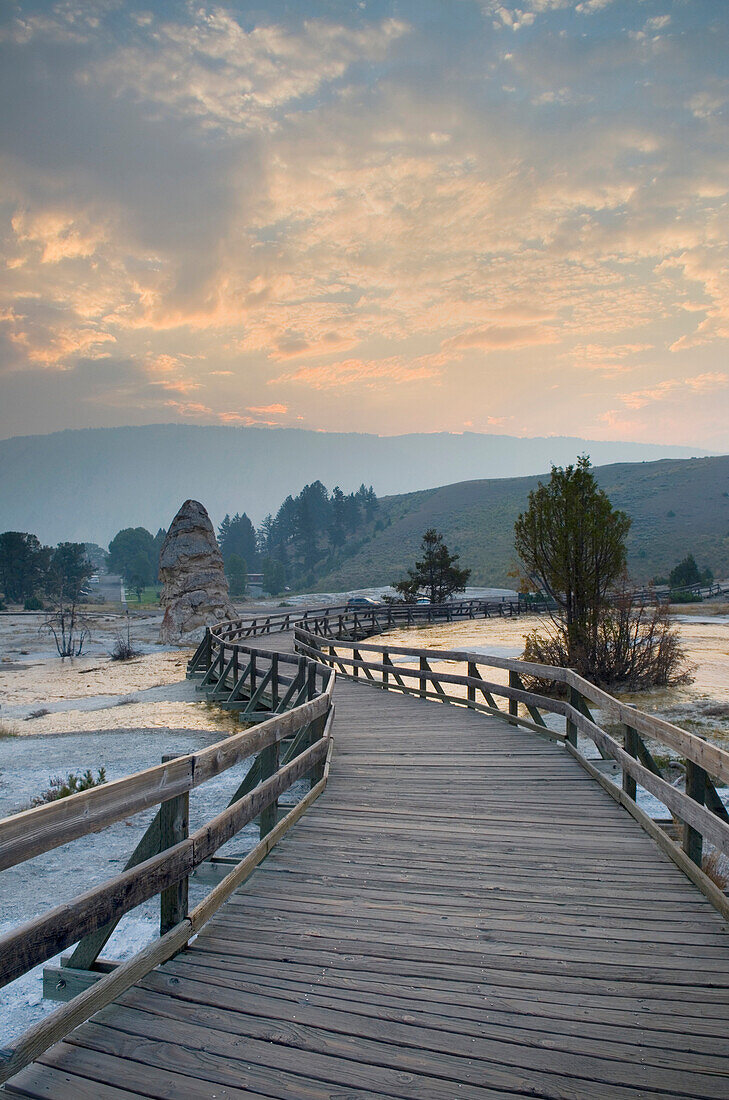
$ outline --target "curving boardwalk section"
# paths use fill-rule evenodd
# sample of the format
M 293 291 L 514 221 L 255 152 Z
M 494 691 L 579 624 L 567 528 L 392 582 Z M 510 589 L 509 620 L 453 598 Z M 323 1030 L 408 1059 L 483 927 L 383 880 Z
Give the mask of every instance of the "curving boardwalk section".
M 7 1096 L 84 1100 L 269 1097 L 290 1100 L 361 1100 L 378 1097 L 444 1100 L 517 1096 L 568 1098 L 729 1097 L 729 957 L 722 918 L 640 828 L 561 748 L 493 717 L 389 693 L 340 679 L 336 687 L 335 752 L 326 791 L 184 952 L 158 969 L 8 1083 Z

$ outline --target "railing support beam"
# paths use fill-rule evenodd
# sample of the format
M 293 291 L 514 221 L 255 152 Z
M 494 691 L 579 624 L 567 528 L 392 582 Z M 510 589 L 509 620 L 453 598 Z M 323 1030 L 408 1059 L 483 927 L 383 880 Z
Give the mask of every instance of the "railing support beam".
M 160 804 L 160 852 L 187 839 L 189 834 L 189 792 L 186 791 Z M 163 890 L 160 895 L 160 935 L 164 936 L 187 916 L 188 906 L 188 877 L 184 876 L 175 883 Z M 162 762 L 167 762 L 176 758 L 172 755 L 163 757 Z
M 687 758 L 685 762 L 686 770 L 686 794 L 702 806 L 705 800 L 706 782 L 707 776 L 704 769 Z M 685 853 L 697 866 L 701 867 L 703 856 L 703 839 L 702 834 L 688 823 L 684 823 L 683 838 L 683 848 Z

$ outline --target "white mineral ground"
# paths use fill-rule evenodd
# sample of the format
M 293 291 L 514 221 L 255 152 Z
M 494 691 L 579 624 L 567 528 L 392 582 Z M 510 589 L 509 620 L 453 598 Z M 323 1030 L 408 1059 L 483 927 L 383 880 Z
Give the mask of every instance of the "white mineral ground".
M 104 767 L 110 781 L 158 762 L 163 754 L 186 753 L 238 730 L 234 715 L 203 702 L 184 672 L 190 650 L 156 644 L 161 616 L 158 611 L 131 615 L 131 639 L 142 655 L 126 663 L 108 659 L 118 633 L 127 631 L 123 614 L 101 611 L 94 616 L 92 637 L 81 658 L 62 661 L 54 655 L 53 642 L 39 633 L 42 615 L 0 615 L 0 817 L 26 808 L 54 776 Z M 120 870 L 153 815 L 149 811 L 0 874 L 0 935 Z M 630 701 L 729 748 L 729 606 L 701 605 L 676 616 L 688 658 L 696 667 L 692 685 L 634 695 Z M 480 620 L 391 633 L 386 637 L 391 644 L 477 650 L 504 656 L 519 656 L 525 635 L 539 622 L 534 618 Z M 31 1023 L 56 1007 L 54 1002 L 42 1000 L 42 966 L 0 991 L 0 1015 L 4 1022 L 2 1046 L 6 1046 Z M 159 906 L 155 899 L 126 916 L 103 951 L 107 958 L 128 958 L 158 934 Z M 195 827 L 223 807 L 246 771 L 245 764 L 194 792 L 191 801 L 191 827 Z M 341 604 L 351 592 L 285 597 L 287 606 Z M 226 851 L 245 852 L 255 843 L 255 827 L 250 826 L 226 847 Z M 279 610 L 279 601 L 247 603 L 240 611 Z M 650 811 L 665 817 L 665 810 L 646 796 L 642 804 Z M 192 904 L 206 891 L 191 883 Z M 473 589 L 468 595 L 496 595 L 495 590 Z M 386 590 L 379 588 L 356 593 L 376 597 Z M 29 717 L 42 709 L 48 714 Z

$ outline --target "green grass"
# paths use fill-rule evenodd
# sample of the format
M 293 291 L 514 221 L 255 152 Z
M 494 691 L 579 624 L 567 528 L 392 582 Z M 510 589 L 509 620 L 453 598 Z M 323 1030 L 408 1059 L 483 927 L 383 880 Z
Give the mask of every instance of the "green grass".
M 125 587 L 127 604 L 131 606 L 159 606 L 159 598 L 161 590 L 160 586 L 147 586 L 141 592 L 141 601 L 138 597 L 136 591 L 128 587 Z

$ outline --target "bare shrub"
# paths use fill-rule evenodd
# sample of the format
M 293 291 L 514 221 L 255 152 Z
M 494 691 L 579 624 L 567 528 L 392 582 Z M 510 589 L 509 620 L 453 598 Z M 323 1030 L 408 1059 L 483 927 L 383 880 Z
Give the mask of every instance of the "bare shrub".
M 726 860 L 718 850 L 713 849 L 709 854 L 703 857 L 702 864 L 702 869 L 707 876 L 718 886 L 720 890 L 725 891 L 729 883 L 729 873 L 727 867 Z
M 648 605 L 636 599 L 632 593 L 624 589 L 614 598 L 614 602 L 600 611 L 591 655 L 579 648 L 570 650 L 566 627 L 557 617 L 551 620 L 544 634 L 535 630 L 525 640 L 523 659 L 531 662 L 572 668 L 598 686 L 610 690 L 637 691 L 659 686 L 669 686 L 691 683 L 691 668 L 687 663 L 677 630 L 671 626 L 667 608 L 663 605 Z M 556 685 L 549 681 L 533 680 L 531 684 L 546 694 L 555 694 Z
M 128 638 L 125 639 L 121 634 L 118 633 L 114 646 L 109 655 L 112 661 L 126 661 L 140 656 L 141 651 L 135 648 Z
M 130 630 L 130 619 L 128 609 L 126 615 L 126 637 L 123 630 L 116 631 L 116 638 L 114 647 L 110 653 L 110 657 L 112 661 L 128 661 L 141 655 L 141 651 L 137 649 L 131 641 Z

